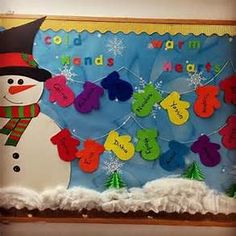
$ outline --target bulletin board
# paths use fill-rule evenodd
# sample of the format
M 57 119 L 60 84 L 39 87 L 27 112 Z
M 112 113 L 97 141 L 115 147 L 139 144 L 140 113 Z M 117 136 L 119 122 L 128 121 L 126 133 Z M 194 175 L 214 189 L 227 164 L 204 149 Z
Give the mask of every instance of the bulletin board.
M 119 189 L 125 186 L 129 188 L 141 188 L 151 181 L 167 177 L 191 179 L 199 181 L 210 189 L 224 194 L 233 199 L 236 193 L 236 134 L 236 108 L 236 76 L 235 72 L 236 62 L 236 21 L 138 19 L 47 16 L 36 35 L 32 47 L 33 59 L 24 54 L 20 56 L 33 67 L 48 71 L 65 90 L 55 89 L 55 81 L 51 80 L 43 81 L 43 77 L 37 79 L 46 83 L 40 101 L 40 111 L 52 119 L 63 132 L 58 136 L 50 137 L 53 144 L 57 145 L 61 136 L 70 138 L 67 144 L 72 149 L 79 145 L 76 156 L 66 154 L 64 149 L 58 149 L 60 159 L 72 165 L 67 189 L 79 186 L 100 192 L 112 187 Z M 122 214 L 113 218 L 113 222 L 130 222 L 132 217 L 136 223 L 155 224 L 160 220 L 165 224 L 180 224 L 181 219 L 188 219 L 187 213 L 177 215 L 160 212 L 145 214 L 142 207 L 139 214 L 129 216 Z M 34 212 L 36 221 L 42 217 L 46 220 L 61 221 L 66 220 L 85 222 L 108 222 L 110 215 L 96 211 L 78 216 L 60 211 L 59 214 Z M 197 211 L 192 210 L 192 222 L 196 225 L 209 225 L 230 226 L 235 225 L 235 212 L 228 212 L 227 216 L 221 217 L 210 215 L 199 216 Z M 0 15 L 0 31 L 25 24 L 43 16 L 17 15 Z M 4 211 L 4 219 L 27 219 L 28 211 Z M 90 151 L 96 149 L 96 160 L 88 164 L 84 154 Z M 17 147 L 19 140 L 7 140 Z M 90 221 L 82 216 L 89 214 Z

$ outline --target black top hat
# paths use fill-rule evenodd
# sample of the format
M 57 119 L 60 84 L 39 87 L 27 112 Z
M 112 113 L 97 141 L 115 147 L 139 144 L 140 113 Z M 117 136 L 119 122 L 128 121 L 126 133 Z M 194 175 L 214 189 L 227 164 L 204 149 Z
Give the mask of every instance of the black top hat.
M 38 66 L 32 55 L 32 52 L 34 39 L 41 25 L 46 17 L 43 17 L 32 22 L 16 27 L 6 30 L 0 32 L 0 75 L 21 75 L 29 77 L 34 79 L 38 81 L 45 81 L 51 77 L 51 73 L 46 70 L 38 68 Z

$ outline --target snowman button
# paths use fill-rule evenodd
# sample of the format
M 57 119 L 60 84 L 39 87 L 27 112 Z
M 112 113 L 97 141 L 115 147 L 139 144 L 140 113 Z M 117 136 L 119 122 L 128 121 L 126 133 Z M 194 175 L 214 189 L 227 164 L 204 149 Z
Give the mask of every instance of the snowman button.
M 20 153 L 13 153 L 12 157 L 15 159 L 18 159 L 20 155 L 18 154 Z
M 20 167 L 16 165 L 16 166 L 13 167 L 13 169 L 15 172 L 19 172 L 20 171 Z

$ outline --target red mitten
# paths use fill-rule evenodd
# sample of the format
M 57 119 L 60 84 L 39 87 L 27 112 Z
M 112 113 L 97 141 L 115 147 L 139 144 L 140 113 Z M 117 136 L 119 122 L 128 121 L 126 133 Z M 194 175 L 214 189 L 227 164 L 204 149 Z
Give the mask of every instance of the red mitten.
M 236 75 L 233 75 L 229 77 L 220 82 L 219 87 L 220 85 L 221 90 L 225 91 L 224 92 L 224 99 L 227 104 L 233 103 L 232 104 L 236 105 Z
M 69 130 L 68 129 L 64 129 L 51 138 L 51 142 L 55 145 L 57 145 L 57 149 L 59 154 L 59 157 L 63 160 L 69 162 L 69 161 L 73 161 L 76 157 L 75 155 L 77 151 L 77 147 L 80 143 L 80 141 L 72 137 L 72 136 Z
M 103 145 L 100 144 L 93 140 L 86 140 L 84 143 L 84 149 L 79 151 L 76 153 L 76 157 L 80 159 L 79 162 L 79 167 L 85 172 L 89 173 L 93 172 L 98 168 L 99 164 L 99 159 L 100 155 L 104 152 L 105 149 L 104 149 Z
M 196 89 L 197 98 L 194 104 L 194 111 L 198 116 L 203 118 L 207 118 L 213 115 L 214 111 L 219 108 L 221 104 L 217 97 L 219 91 L 218 87 L 210 85 L 206 85 L 208 86 L 201 86 Z
M 222 135 L 222 144 L 228 149 L 236 149 L 236 117 L 235 115 L 231 115 L 227 120 L 227 125 L 222 128 L 219 132 L 220 135 Z

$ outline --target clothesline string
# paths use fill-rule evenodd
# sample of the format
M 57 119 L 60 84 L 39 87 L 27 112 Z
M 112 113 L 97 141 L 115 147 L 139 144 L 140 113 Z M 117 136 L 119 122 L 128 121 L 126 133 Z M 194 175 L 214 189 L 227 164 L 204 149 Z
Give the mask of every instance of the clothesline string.
M 129 120 L 133 120 L 134 124 L 135 122 L 137 126 L 142 129 L 147 129 L 147 128 L 140 124 L 137 120 L 132 113 L 130 113 L 123 118 L 125 119 L 117 128 L 111 129 L 117 131 L 124 127 L 127 123 Z M 225 124 L 221 126 L 214 131 L 207 134 L 205 134 L 209 137 L 219 132 L 226 124 Z M 110 131 L 108 132 L 107 132 L 103 135 L 96 137 L 90 139 L 97 140 L 107 137 Z M 199 139 L 195 139 L 193 140 L 192 140 L 180 142 L 178 143 L 184 144 L 188 144 L 193 143 Z M 86 140 L 87 139 L 78 135 L 73 132 L 73 136 L 83 141 L 84 141 Z M 159 136 L 158 139 L 168 142 L 169 142 L 171 141 L 172 140 L 161 136 Z M 65 127 L 62 127 L 59 125 L 58 126 L 62 129 Z M 202 133 L 201 135 L 203 135 Z
M 117 131 L 121 129 L 128 121 L 132 119 L 141 129 L 147 129 L 143 126 L 142 126 L 134 116 L 133 113 L 130 113 L 123 118 L 125 119 L 121 124 L 121 125 L 116 128 L 112 129 L 116 131 Z M 220 71 L 216 74 L 202 86 L 209 84 L 210 83 L 218 77 L 226 67 L 226 66 L 231 65 L 232 68 L 235 73 L 235 71 L 234 66 L 231 60 L 229 60 L 223 65 Z M 140 80 L 144 80 L 143 79 L 132 71 L 127 68 L 128 67 L 122 66 L 124 67 L 120 67 L 117 71 L 118 72 L 122 70 L 125 70 L 131 74 L 136 78 Z M 216 130 L 208 134 L 205 135 L 210 136 L 211 136 L 219 132 L 219 130 L 223 128 L 225 125 L 224 123 L 224 125 L 220 127 Z M 98 140 L 106 137 L 107 135 L 108 137 L 109 132 L 108 132 L 103 135 L 97 137 L 91 138 L 94 140 Z M 167 138 L 161 136 L 157 137 L 161 140 L 168 142 L 172 141 L 171 140 Z M 186 144 L 192 143 L 198 140 L 196 138 L 195 140 L 191 140 L 183 142 L 181 142 L 179 143 Z M 194 89 L 179 93 L 182 94 L 187 94 L 192 92 L 196 90 Z M 82 84 L 85 82 L 83 81 L 79 81 L 71 79 L 69 81 Z M 87 139 L 77 135 L 73 133 L 73 135 L 83 141 Z M 104 79 L 104 77 L 103 77 L 93 81 L 91 82 L 96 83 Z M 172 91 L 167 91 L 159 89 L 160 92 L 169 94 Z
M 235 69 L 233 64 L 231 60 L 227 60 L 229 61 L 226 61 L 220 70 L 211 78 L 204 84 L 202 86 L 208 85 L 210 83 L 216 79 L 224 70 L 228 65 L 231 65 L 232 68 L 235 73 Z M 144 78 L 142 78 L 138 75 L 126 67 L 124 65 L 117 70 L 116 71 L 118 72 L 124 70 L 125 70 L 129 73 L 133 75 L 134 77 L 135 78 L 141 81 Z M 191 93 L 195 91 L 195 88 L 193 89 L 182 92 L 180 92 L 179 91 L 180 95 L 185 95 Z M 76 83 L 83 84 L 84 84 L 85 81 L 82 81 L 71 79 L 68 80 Z M 164 89 L 157 89 L 162 93 L 170 94 L 173 91 L 162 90 Z M 105 78 L 104 76 L 96 80 L 90 82 L 94 83 L 97 83 Z

